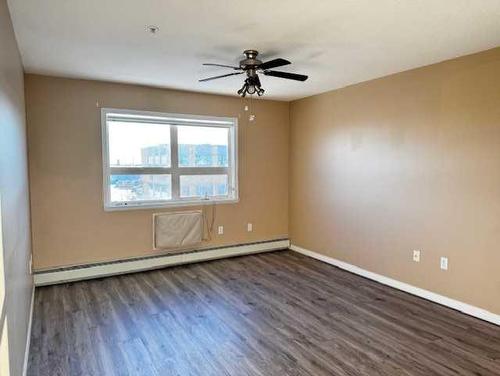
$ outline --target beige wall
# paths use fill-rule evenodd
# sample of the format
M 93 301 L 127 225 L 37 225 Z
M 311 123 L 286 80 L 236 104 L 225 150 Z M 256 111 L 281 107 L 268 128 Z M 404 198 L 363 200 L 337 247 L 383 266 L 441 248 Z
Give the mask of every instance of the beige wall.
M 212 244 L 230 244 L 278 238 L 288 234 L 288 206 L 290 210 L 290 233 L 294 244 L 340 259 L 367 269 L 495 312 L 500 314 L 500 254 L 497 250 L 500 236 L 500 48 L 399 74 L 292 102 L 256 101 L 257 123 L 249 126 L 241 99 L 127 85 L 29 75 L 25 75 L 30 157 L 30 171 L 34 256 L 37 269 L 153 254 L 151 247 L 151 214 L 157 210 L 137 210 L 122 212 L 104 212 L 102 205 L 102 174 L 99 106 L 222 116 L 241 116 L 239 130 L 240 204 L 218 205 L 216 225 L 225 225 L 225 235 L 214 237 Z M 422 249 L 422 261 L 418 264 L 411 261 L 411 249 Z M 449 256 L 449 270 L 444 272 L 439 269 L 439 256 Z M 254 233 L 246 233 L 246 222 L 254 223 Z M 288 201 L 288 181 L 291 195 Z
M 239 123 L 239 177 L 240 203 L 218 205 L 216 225 L 224 225 L 224 236 L 215 235 L 212 244 L 233 244 L 288 237 L 288 146 L 289 104 L 285 102 L 254 101 L 257 119 L 255 124 L 249 125 L 242 100 L 236 97 L 228 97 L 91 81 L 56 78 L 33 75 L 25 75 L 29 148 L 34 262 L 36 269 L 155 254 L 152 250 L 152 214 L 161 210 L 133 210 L 117 212 L 103 211 L 100 112 L 96 106 L 133 109 L 219 116 L 241 117 Z M 246 222 L 253 222 L 253 232 L 247 233 Z
M 500 48 L 402 73 L 296 101 L 291 104 L 290 183 L 290 233 L 293 244 L 354 264 L 362 268 L 499 313 L 500 307 Z M 422 260 L 419 264 L 411 261 L 411 249 L 422 249 Z M 439 269 L 439 256 L 449 256 L 449 270 L 445 272 Z
M 1 229 L 3 241 L 0 247 L 3 252 L 0 256 L 0 261 L 3 265 L 5 276 L 1 275 L 0 287 L 4 283 L 5 291 L 4 301 L 0 301 L 0 342 L 0 358 L 0 372 L 5 372 L 5 342 L 8 338 L 8 355 L 11 375 L 21 375 L 23 366 L 32 291 L 32 279 L 29 273 L 30 243 L 27 159 L 23 81 L 23 73 L 19 54 L 6 2 L 5 0 L 0 0 L 0 171 Z

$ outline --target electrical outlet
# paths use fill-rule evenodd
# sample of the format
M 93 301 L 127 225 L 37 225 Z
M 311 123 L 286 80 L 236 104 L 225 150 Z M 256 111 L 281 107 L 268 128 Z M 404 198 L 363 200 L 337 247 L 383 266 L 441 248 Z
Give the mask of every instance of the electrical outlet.
M 440 268 L 443 270 L 448 270 L 448 258 L 446 257 L 441 257 L 440 262 Z
M 420 262 L 421 251 L 419 250 L 413 250 L 413 261 L 416 262 Z
M 253 227 L 252 223 L 248 223 L 247 226 L 247 230 L 248 232 L 252 232 L 253 231 Z
M 224 229 L 223 226 L 218 226 L 218 235 L 222 235 L 224 233 Z

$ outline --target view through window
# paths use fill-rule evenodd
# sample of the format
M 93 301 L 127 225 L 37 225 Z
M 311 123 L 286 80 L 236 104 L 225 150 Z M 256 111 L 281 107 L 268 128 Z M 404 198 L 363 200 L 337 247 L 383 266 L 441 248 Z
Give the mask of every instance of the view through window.
M 106 209 L 133 207 L 155 207 L 199 203 L 203 200 L 212 202 L 237 201 L 236 158 L 236 120 L 231 118 L 219 118 L 172 114 L 162 114 L 143 112 L 103 109 L 104 200 Z

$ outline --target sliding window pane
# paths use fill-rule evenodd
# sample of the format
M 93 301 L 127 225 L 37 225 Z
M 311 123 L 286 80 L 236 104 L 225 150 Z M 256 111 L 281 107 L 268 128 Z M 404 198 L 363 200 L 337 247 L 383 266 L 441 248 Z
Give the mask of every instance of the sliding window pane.
M 110 194 L 111 202 L 149 201 L 168 200 L 172 199 L 171 179 L 171 175 L 164 174 L 160 175 L 110 175 Z
M 182 167 L 228 167 L 228 145 L 229 129 L 220 127 L 183 126 L 178 126 L 178 144 L 179 166 Z
M 180 193 L 181 197 L 199 197 L 228 196 L 228 179 L 227 175 L 182 175 L 180 178 Z
M 131 122 L 108 121 L 109 147 L 109 162 L 111 167 L 170 167 L 171 163 L 170 150 L 170 126 L 166 124 L 136 123 Z

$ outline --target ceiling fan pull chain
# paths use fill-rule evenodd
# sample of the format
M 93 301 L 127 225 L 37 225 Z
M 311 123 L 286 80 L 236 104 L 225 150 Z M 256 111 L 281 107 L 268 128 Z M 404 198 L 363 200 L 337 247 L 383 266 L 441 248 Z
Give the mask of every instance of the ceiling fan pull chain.
M 254 111 L 253 94 L 251 94 L 250 97 L 250 107 L 249 122 L 254 122 L 256 117 Z

